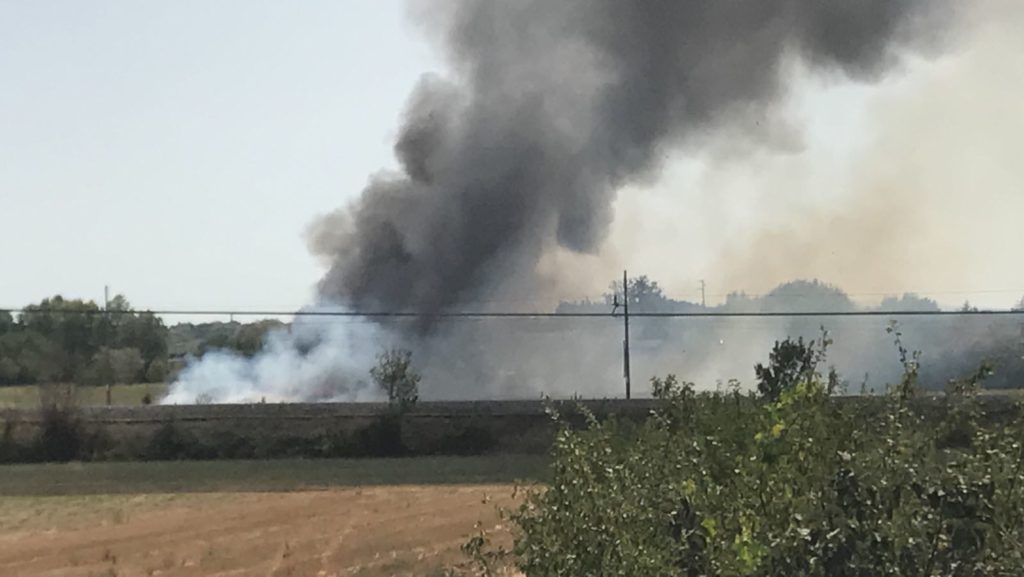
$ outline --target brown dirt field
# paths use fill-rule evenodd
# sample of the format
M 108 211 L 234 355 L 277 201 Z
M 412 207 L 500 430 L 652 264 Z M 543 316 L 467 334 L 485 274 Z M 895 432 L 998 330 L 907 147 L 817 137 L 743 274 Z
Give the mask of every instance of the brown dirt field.
M 441 568 L 463 560 L 459 548 L 475 530 L 477 522 L 499 542 L 508 538 L 498 519 L 497 508 L 515 505 L 512 485 L 483 486 L 427 486 L 369 487 L 307 492 L 65 497 L 1 497 L 5 519 L 0 524 L 0 575 L 24 577 L 247 576 L 329 576 L 440 575 Z

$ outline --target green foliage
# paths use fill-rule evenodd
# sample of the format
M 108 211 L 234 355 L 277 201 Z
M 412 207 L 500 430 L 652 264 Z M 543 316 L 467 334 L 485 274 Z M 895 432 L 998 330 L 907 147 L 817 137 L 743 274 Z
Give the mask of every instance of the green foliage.
M 87 384 L 127 384 L 139 382 L 145 378 L 145 362 L 139 350 L 135 348 L 120 348 L 114 349 L 102 347 L 94 356 L 84 379 Z
M 412 367 L 412 354 L 409 350 L 390 349 L 378 354 L 377 363 L 370 371 L 371 377 L 377 386 L 386 394 L 389 404 L 399 412 L 404 412 L 413 406 L 418 400 L 418 387 L 421 377 Z
M 88 461 L 106 449 L 108 440 L 102 431 L 90 429 L 81 420 L 74 387 L 58 385 L 45 387 L 41 395 L 39 429 L 32 447 L 28 450 L 12 451 L 14 457 L 26 460 L 64 462 L 75 460 Z
M 272 330 L 284 328 L 285 324 L 276 320 L 262 320 L 246 324 L 235 322 L 216 322 L 196 324 L 184 323 L 171 327 L 168 336 L 168 348 L 170 357 L 177 358 L 189 356 L 201 356 L 210 351 L 223 350 L 236 352 L 244 356 L 251 357 L 261 351 L 267 334 Z
M 150 383 L 159 383 L 166 382 L 169 372 L 167 360 L 162 359 L 154 359 L 145 370 L 145 382 Z
M 1024 563 L 1024 422 L 984 423 L 976 394 L 986 368 L 951 386 L 935 417 L 926 417 L 921 400 L 913 403 L 918 369 L 915 355 L 905 350 L 894 328 L 906 376 L 885 398 L 851 403 L 830 399 L 828 378 L 806 365 L 806 350 L 793 350 L 796 369 L 782 373 L 796 376 L 771 401 L 735 392 L 699 394 L 673 377 L 653 380 L 655 394 L 665 404 L 641 425 L 586 416 L 586 426 L 580 430 L 563 424 L 553 448 L 552 483 L 533 492 L 511 518 L 518 532 L 513 552 L 520 569 L 530 576 L 595 575 L 794 577 L 940 577 L 1017 575 Z
M 813 378 L 817 360 L 814 341 L 806 344 L 801 336 L 797 341 L 788 338 L 781 342 L 776 341 L 769 357 L 769 363 L 767 367 L 759 363 L 755 367 L 755 372 L 757 379 L 757 389 L 761 396 L 770 401 L 777 401 L 783 393 Z
M 45 384 L 57 382 L 92 383 L 132 382 L 145 376 L 147 367 L 154 363 L 167 363 L 167 330 L 160 319 L 148 312 L 134 312 L 124 295 L 118 295 L 109 303 L 110 314 L 106 314 L 92 301 L 68 300 L 58 296 L 27 306 L 16 322 L 7 313 L 0 321 L 0 384 Z

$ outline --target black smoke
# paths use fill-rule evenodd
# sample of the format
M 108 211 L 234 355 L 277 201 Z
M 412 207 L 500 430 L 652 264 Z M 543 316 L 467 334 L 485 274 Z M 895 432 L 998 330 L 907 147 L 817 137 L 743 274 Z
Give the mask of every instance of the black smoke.
M 785 95 L 787 72 L 794 63 L 816 72 L 862 81 L 877 81 L 908 52 L 932 49 L 940 38 L 949 4 L 934 0 L 522 0 L 510 1 L 462 0 L 445 4 L 431 19 L 443 39 L 451 64 L 450 78 L 424 77 L 410 99 L 395 147 L 401 172 L 376 176 L 352 205 L 318 222 L 311 237 L 314 250 L 331 264 L 319 287 L 322 298 L 361 310 L 394 310 L 433 313 L 489 298 L 498 286 L 531 289 L 539 259 L 556 245 L 581 253 L 594 253 L 607 234 L 615 195 L 622 186 L 656 178 L 669 151 L 701 146 L 722 133 L 762 147 L 781 144 L 779 103 Z

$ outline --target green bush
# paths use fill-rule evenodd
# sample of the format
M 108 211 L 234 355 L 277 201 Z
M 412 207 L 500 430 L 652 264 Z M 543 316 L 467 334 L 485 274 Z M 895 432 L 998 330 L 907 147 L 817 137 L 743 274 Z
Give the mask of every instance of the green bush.
M 156 430 L 140 456 L 144 460 L 165 461 L 210 458 L 210 452 L 207 447 L 203 446 L 196 437 L 187 430 L 177 427 L 173 421 L 167 421 Z
M 915 403 L 917 359 L 899 347 L 907 374 L 885 399 L 866 403 L 842 403 L 830 398 L 828 381 L 814 368 L 768 401 L 735 393 L 696 394 L 691 386 L 672 377 L 654 381 L 656 394 L 665 404 L 640 426 L 589 417 L 585 430 L 562 426 L 554 446 L 551 484 L 530 492 L 524 505 L 510 515 L 518 534 L 511 555 L 529 577 L 567 575 L 793 577 L 970 577 L 1020 575 L 1024 560 L 1024 423 L 1019 418 L 1005 424 L 982 421 L 976 391 L 983 372 L 951 387 L 940 409 L 940 426 Z
M 351 456 L 362 457 L 395 457 L 406 456 L 410 453 L 402 438 L 402 416 L 394 413 L 389 413 L 380 416 L 368 425 L 355 433 L 351 447 Z

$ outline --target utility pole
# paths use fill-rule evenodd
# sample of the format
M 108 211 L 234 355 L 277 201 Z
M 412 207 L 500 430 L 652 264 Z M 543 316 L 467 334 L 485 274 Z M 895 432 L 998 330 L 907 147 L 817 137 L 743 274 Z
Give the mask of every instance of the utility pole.
M 112 406 L 112 384 L 110 380 L 112 376 L 111 373 L 113 371 L 108 371 L 106 389 L 106 406 Z M 107 314 L 109 310 L 109 285 L 104 285 L 104 312 L 106 316 L 109 323 L 109 314 Z M 106 352 L 108 364 L 109 365 L 110 356 L 109 350 Z
M 701 292 L 701 304 L 703 308 L 706 308 L 706 284 L 704 280 L 700 280 Z
M 626 397 L 628 401 L 631 397 L 631 380 L 630 357 L 629 330 L 629 309 L 628 280 L 627 271 L 624 270 L 623 277 L 624 337 L 624 373 Z
M 622 305 L 624 312 L 624 330 L 623 353 L 623 373 L 625 384 L 626 399 L 629 400 L 631 396 L 630 353 L 629 339 L 628 276 L 625 270 L 623 276 L 622 303 L 619 302 L 619 295 L 613 294 L 613 309 L 612 314 L 614 315 L 618 308 Z

